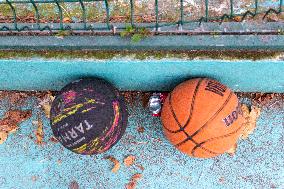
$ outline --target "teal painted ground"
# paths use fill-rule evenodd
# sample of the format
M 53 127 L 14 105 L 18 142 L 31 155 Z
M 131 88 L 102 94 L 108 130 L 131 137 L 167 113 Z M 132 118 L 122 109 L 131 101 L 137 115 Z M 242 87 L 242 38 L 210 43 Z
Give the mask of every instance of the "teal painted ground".
M 257 123 L 257 128 L 247 141 L 240 141 L 237 153 L 234 157 L 223 155 L 214 159 L 202 160 L 191 158 L 179 152 L 173 147 L 169 143 L 162 134 L 162 128 L 159 118 L 152 117 L 141 105 L 137 100 L 134 105 L 128 104 L 130 116 L 127 130 L 121 141 L 105 154 L 94 156 L 83 156 L 72 153 L 62 147 L 59 143 L 55 144 L 49 141 L 51 130 L 47 119 L 42 115 L 44 122 L 45 146 L 38 146 L 28 135 L 34 136 L 35 127 L 31 122 L 37 120 L 38 104 L 35 98 L 31 98 L 21 107 L 12 108 L 33 109 L 33 117 L 21 124 L 20 130 L 10 136 L 8 140 L 0 146 L 0 188 L 26 189 L 37 188 L 52 189 L 67 188 L 71 181 L 76 180 L 82 189 L 122 189 L 134 173 L 142 173 L 143 177 L 138 183 L 137 189 L 155 189 L 172 189 L 176 188 L 183 189 L 224 188 L 237 189 L 284 188 L 284 100 L 273 100 L 263 108 L 261 115 Z M 137 156 L 137 163 L 142 165 L 146 169 L 142 171 L 136 167 L 127 168 L 123 165 L 117 174 L 111 172 L 112 165 L 109 161 L 102 158 L 106 155 L 112 155 L 121 161 L 130 154 Z M 0 103 L 0 117 L 11 106 L 3 99 Z M 138 125 L 145 127 L 145 132 L 140 134 L 137 130 Z
M 0 60 L 0 89 L 5 90 L 58 90 L 71 81 L 79 78 L 93 76 L 101 77 L 110 81 L 122 90 L 134 90 L 153 91 L 170 90 L 180 82 L 195 77 L 209 77 L 214 78 L 227 85 L 236 91 L 251 92 L 284 92 L 284 60 L 270 60 L 250 61 L 246 60 L 240 61 L 206 60 L 191 60 L 172 59 L 156 60 L 150 59 L 142 61 L 129 58 L 106 60 L 56 60 L 36 59 L 37 58 L 27 60 L 23 59 L 15 60 Z

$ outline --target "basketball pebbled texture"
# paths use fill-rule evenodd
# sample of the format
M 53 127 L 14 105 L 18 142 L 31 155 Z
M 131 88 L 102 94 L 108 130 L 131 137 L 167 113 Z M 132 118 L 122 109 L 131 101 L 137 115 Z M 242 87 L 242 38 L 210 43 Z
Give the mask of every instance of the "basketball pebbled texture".
M 237 141 L 243 129 L 244 120 L 237 96 L 227 87 L 217 81 L 206 78 L 198 78 L 183 82 L 179 85 L 170 93 L 165 102 L 162 109 L 162 113 L 161 117 L 163 125 L 163 130 L 165 135 L 172 144 L 182 152 L 194 157 L 205 158 L 214 157 L 223 153 L 230 149 Z
M 76 153 L 88 155 L 105 152 L 118 142 L 126 130 L 128 114 L 123 99 L 115 88 L 107 82 L 101 79 L 91 78 L 81 79 L 69 84 L 62 89 L 56 97 L 52 104 L 51 111 L 51 124 L 52 130 L 56 138 L 61 142 L 64 147 Z

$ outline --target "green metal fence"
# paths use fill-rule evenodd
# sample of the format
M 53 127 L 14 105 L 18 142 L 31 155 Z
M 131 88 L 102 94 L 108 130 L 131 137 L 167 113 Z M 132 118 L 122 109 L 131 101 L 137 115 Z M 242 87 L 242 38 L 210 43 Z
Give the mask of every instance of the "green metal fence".
M 272 21 L 278 21 L 283 20 L 283 14 L 284 0 L 279 0 L 277 3 L 277 7 L 267 7 L 267 9 L 260 8 L 259 3 L 260 0 L 253 0 L 253 2 L 249 9 L 242 12 L 235 11 L 235 7 L 237 0 L 228 0 L 228 12 L 215 16 L 210 14 L 210 3 L 215 0 L 205 0 L 197 1 L 201 3 L 200 15 L 196 16 L 186 16 L 184 8 L 185 8 L 185 0 L 178 0 L 178 9 L 176 14 L 177 20 L 166 19 L 162 20 L 160 17 L 160 2 L 164 0 L 152 0 L 154 13 L 151 16 L 151 21 L 139 20 L 135 14 L 135 4 L 134 0 L 129 0 L 124 8 L 125 20 L 113 21 L 113 7 L 109 5 L 115 2 L 108 0 L 37 0 L 2 0 L 0 3 L 0 32 L 19 32 L 55 32 L 67 30 L 74 32 L 94 32 L 98 33 L 109 32 L 113 32 L 116 30 L 124 30 L 129 24 L 133 27 L 143 27 L 155 32 L 171 30 L 175 27 L 180 31 L 186 25 L 191 23 L 202 24 L 202 23 L 215 22 L 221 23 L 228 22 L 240 22 L 244 20 L 259 17 L 265 21 L 272 15 L 280 18 Z M 66 5 L 75 7 L 74 11 L 79 19 L 75 22 L 66 15 Z M 94 8 L 98 3 L 100 3 L 99 14 L 94 11 L 88 11 L 87 9 L 91 4 Z M 42 11 L 47 11 L 52 12 L 53 19 L 46 19 L 46 14 Z M 91 14 L 97 14 L 93 19 L 89 19 Z M 47 7 L 51 7 L 52 6 L 55 8 L 47 10 Z M 24 11 L 23 6 L 28 7 L 26 11 Z M 96 10 L 98 13 L 98 8 Z M 29 20 L 26 19 L 27 16 Z

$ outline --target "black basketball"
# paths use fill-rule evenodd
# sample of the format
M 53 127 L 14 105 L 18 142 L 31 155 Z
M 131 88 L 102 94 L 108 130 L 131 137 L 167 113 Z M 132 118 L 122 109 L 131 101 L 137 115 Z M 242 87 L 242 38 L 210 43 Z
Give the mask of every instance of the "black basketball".
M 53 102 L 51 109 L 51 124 L 52 130 L 56 138 L 68 149 L 76 153 L 90 155 L 105 152 L 118 142 L 124 133 L 127 125 L 127 116 L 128 116 L 125 104 L 117 89 L 116 89 L 109 83 L 104 80 L 95 78 L 88 78 L 86 79 L 81 79 L 73 82 L 64 87 L 58 94 Z

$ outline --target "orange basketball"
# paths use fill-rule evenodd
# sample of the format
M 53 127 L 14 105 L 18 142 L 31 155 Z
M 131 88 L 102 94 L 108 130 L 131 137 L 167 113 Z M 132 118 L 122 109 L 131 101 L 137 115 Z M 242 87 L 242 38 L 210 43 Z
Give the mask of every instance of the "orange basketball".
M 186 81 L 177 86 L 168 96 L 163 106 L 161 118 L 163 123 L 164 134 L 173 145 L 181 151 L 193 157 L 206 158 L 214 157 L 223 153 L 230 149 L 237 141 L 243 129 L 242 127 L 244 120 L 239 102 L 237 97 L 229 88 L 215 80 L 204 78 L 199 78 Z

